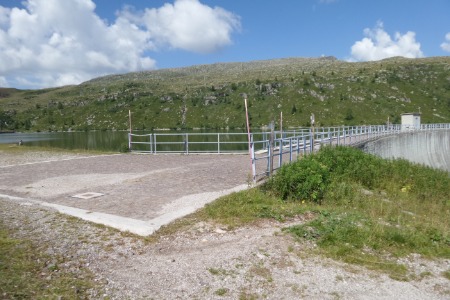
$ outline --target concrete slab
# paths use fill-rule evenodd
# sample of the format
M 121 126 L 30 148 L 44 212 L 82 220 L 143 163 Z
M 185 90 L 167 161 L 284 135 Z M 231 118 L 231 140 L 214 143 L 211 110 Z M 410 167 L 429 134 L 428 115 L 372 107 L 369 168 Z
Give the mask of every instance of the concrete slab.
M 57 160 L 47 160 L 24 164 L 11 164 L 0 166 L 0 197 L 29 205 L 40 205 L 53 208 L 60 212 L 93 222 L 102 224 L 141 235 L 149 235 L 162 226 L 171 222 L 198 209 L 221 196 L 247 188 L 250 171 L 249 157 L 244 155 L 150 155 L 123 154 L 123 155 L 88 156 L 80 158 Z

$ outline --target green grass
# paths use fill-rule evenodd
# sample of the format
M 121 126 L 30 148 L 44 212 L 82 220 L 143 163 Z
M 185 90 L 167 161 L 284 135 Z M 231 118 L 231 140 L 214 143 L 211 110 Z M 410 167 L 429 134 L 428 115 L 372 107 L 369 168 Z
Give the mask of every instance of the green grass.
M 406 267 L 396 263 L 396 259 L 416 252 L 426 258 L 450 258 L 450 198 L 450 178 L 448 173 L 400 160 L 388 161 L 348 147 L 327 148 L 283 168 L 263 186 L 224 197 L 208 205 L 195 216 L 202 218 L 207 218 L 231 227 L 256 222 L 261 219 L 274 219 L 282 221 L 298 215 L 306 214 L 314 216 L 311 221 L 285 229 L 301 240 L 313 241 L 317 246 L 319 253 L 338 260 L 363 265 L 369 268 L 385 272 L 395 279 L 408 280 L 408 271 Z
M 303 213 L 307 211 L 308 206 L 304 206 L 291 202 L 287 202 L 275 196 L 268 195 L 258 188 L 254 188 L 246 191 L 237 192 L 221 198 L 212 203 L 206 205 L 204 208 L 193 215 L 198 219 L 209 219 L 225 225 L 232 228 L 255 222 L 261 219 L 273 219 L 283 221 L 287 219 Z
M 443 272 L 442 275 L 444 277 L 448 279 L 449 281 L 450 279 L 450 269 L 448 270 Z
M 13 238 L 11 234 L 4 224 L 0 222 L 0 294 L 2 299 L 82 299 L 90 297 L 89 290 L 96 288 L 92 274 L 81 267 L 81 273 L 74 274 L 59 267 L 64 263 L 63 257 L 51 257 L 45 254 L 41 247 L 37 248 L 30 240 L 17 238 Z M 47 264 L 48 261 L 56 261 L 56 263 Z
M 221 296 L 225 296 L 227 294 L 229 290 L 225 288 L 220 288 L 213 293 L 216 295 Z
M 279 127 L 279 116 L 283 111 L 283 128 L 308 126 L 311 113 L 315 113 L 317 126 L 375 124 L 385 124 L 388 118 L 395 123 L 399 123 L 401 113 L 421 111 L 423 123 L 450 123 L 450 85 L 448 78 L 449 57 L 432 57 L 418 59 L 391 59 L 373 62 L 350 63 L 326 58 L 313 59 L 293 58 L 241 63 L 214 64 L 167 70 L 159 70 L 102 77 L 79 85 L 33 91 L 26 91 L 0 88 L 0 130 L 33 131 L 49 131 L 119 130 L 128 128 L 128 111 L 133 112 L 133 130 L 160 128 L 245 128 L 243 93 L 247 94 L 251 126 L 256 129 L 273 121 Z

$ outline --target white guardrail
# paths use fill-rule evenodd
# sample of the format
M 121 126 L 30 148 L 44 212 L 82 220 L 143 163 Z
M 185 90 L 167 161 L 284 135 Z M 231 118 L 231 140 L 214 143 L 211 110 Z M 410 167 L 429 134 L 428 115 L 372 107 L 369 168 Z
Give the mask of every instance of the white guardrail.
M 161 153 L 194 154 L 204 153 L 211 154 L 241 154 L 248 153 L 252 161 L 252 176 L 254 181 L 260 176 L 266 176 L 281 166 L 284 160 L 292 161 L 298 156 L 318 150 L 323 144 L 338 145 L 355 145 L 385 136 L 407 132 L 446 129 L 450 129 L 450 124 L 425 124 L 415 127 L 403 126 L 398 124 L 384 125 L 350 126 L 290 129 L 285 131 L 255 132 L 250 134 L 246 133 L 197 133 L 193 132 L 179 133 L 158 133 L 142 134 L 128 133 L 128 144 L 130 151 L 155 154 Z M 259 161 L 265 161 L 264 167 L 260 165 Z

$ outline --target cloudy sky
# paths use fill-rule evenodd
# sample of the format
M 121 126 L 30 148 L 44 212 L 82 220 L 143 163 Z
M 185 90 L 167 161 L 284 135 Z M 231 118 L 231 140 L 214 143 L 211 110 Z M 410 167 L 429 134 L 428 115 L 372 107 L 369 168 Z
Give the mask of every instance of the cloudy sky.
M 0 87 L 12 87 L 30 89 L 76 84 L 102 75 L 221 62 L 235 62 L 288 57 L 305 57 L 334 56 L 341 60 L 354 61 L 378 60 L 393 56 L 417 57 L 450 56 L 450 0 L 304 0 L 126 0 L 0 0 Z

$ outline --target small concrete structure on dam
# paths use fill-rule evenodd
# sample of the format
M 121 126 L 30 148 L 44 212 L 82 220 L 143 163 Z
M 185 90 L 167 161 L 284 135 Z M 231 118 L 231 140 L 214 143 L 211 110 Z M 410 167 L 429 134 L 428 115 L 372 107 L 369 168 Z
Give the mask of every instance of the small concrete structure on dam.
M 396 135 L 389 136 L 366 142 L 360 146 L 362 150 L 368 153 L 374 154 L 383 158 L 403 158 L 412 162 L 426 165 L 435 168 L 445 170 L 450 172 L 450 130 L 446 129 L 441 130 L 423 131 L 410 131 L 402 132 Z

